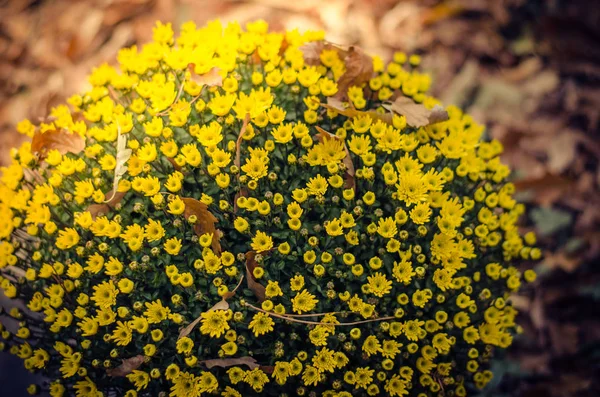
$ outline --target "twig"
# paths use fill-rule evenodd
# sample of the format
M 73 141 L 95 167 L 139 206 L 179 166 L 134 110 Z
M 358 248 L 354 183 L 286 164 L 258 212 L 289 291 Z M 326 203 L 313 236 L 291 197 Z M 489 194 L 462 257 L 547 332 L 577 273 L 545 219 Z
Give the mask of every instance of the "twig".
M 313 321 L 299 320 L 289 316 L 285 315 L 281 315 L 274 313 L 266 311 L 253 305 L 246 302 L 243 305 L 257 311 L 262 312 L 271 316 L 282 319 L 287 321 L 306 324 L 314 325 L 337 326 L 349 326 L 367 323 L 373 322 L 390 320 L 396 318 L 393 316 L 381 317 L 377 318 L 358 321 L 354 322 L 344 323 L 336 323 L 338 324 L 331 323 L 317 322 Z

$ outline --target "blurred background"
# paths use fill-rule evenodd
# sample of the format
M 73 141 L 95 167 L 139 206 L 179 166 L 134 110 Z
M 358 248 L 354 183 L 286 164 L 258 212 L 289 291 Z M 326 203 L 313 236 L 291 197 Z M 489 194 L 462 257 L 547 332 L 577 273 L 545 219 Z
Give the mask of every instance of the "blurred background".
M 433 76 L 433 93 L 445 103 L 461 106 L 487 127 L 487 136 L 499 139 L 505 146 L 504 161 L 512 165 L 520 199 L 529 205 L 523 228 L 536 230 L 546 258 L 537 266 L 538 281 L 514 301 L 522 312 L 520 319 L 524 332 L 494 368 L 496 378 L 483 394 L 487 396 L 567 397 L 600 395 L 600 262 L 600 161 L 600 8 L 596 0 L 304 0 L 300 1 L 278 0 L 233 1 L 221 0 L 88 0 L 20 1 L 0 0 L 0 166 L 8 164 L 9 150 L 23 139 L 15 132 L 15 124 L 26 117 L 35 122 L 70 95 L 86 89 L 86 74 L 97 64 L 114 61 L 119 48 L 150 41 L 155 21 L 172 22 L 175 28 L 183 21 L 193 20 L 199 25 L 216 18 L 226 21 L 268 20 L 272 29 L 325 29 L 329 42 L 360 45 L 370 54 L 389 59 L 395 50 L 423 55 L 423 69 Z M 0 355 L 0 397 L 20 396 L 29 383 L 18 360 Z

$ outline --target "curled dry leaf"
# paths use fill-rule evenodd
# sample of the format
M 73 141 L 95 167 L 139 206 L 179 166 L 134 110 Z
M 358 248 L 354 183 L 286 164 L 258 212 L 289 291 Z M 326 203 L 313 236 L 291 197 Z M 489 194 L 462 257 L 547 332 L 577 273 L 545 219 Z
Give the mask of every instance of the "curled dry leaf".
M 346 71 L 340 78 L 338 81 L 338 90 L 337 97 L 346 97 L 348 88 L 351 86 L 360 86 L 368 82 L 374 73 L 373 62 L 372 58 L 361 49 L 352 45 L 347 52 L 346 56 L 343 60 L 346 66 Z
M 381 113 L 374 111 L 360 111 L 353 108 L 350 103 L 344 102 L 337 98 L 329 97 L 326 104 L 320 102 L 320 106 L 324 107 L 327 109 L 332 110 L 344 116 L 349 118 L 353 118 L 358 116 L 369 115 L 372 119 L 380 120 L 388 124 L 392 124 L 392 118 L 390 113 Z
M 113 377 L 123 377 L 129 374 L 133 371 L 140 367 L 145 360 L 145 356 L 141 355 L 137 355 L 137 356 L 122 360 L 122 364 L 115 368 L 107 369 L 106 372 L 108 376 Z
M 416 103 L 410 98 L 403 96 L 399 96 L 392 104 L 384 105 L 385 108 L 401 115 L 405 116 L 407 124 L 413 127 L 422 127 L 440 122 L 447 121 L 449 118 L 448 114 L 441 106 L 437 105 L 432 109 L 428 109 L 422 104 Z
M 209 369 L 216 367 L 220 367 L 225 368 L 233 366 L 244 365 L 248 366 L 250 369 L 254 369 L 260 366 L 253 357 L 245 356 L 246 357 L 233 358 L 215 359 L 203 360 L 198 363 L 205 365 Z
M 187 220 L 190 216 L 194 215 L 197 217 L 197 221 L 194 225 L 194 229 L 197 235 L 200 236 L 206 233 L 213 233 L 212 244 L 212 249 L 217 255 L 221 253 L 221 246 L 219 240 L 220 236 L 218 230 L 216 230 L 215 226 L 217 219 L 208 209 L 207 205 L 195 199 L 182 197 L 182 200 L 185 205 L 184 215 Z
M 113 183 L 112 196 L 105 201 L 105 204 L 113 200 L 118 190 L 118 185 L 120 180 L 127 170 L 127 162 L 131 156 L 132 150 L 127 147 L 127 139 L 123 133 L 122 135 L 120 126 L 117 121 L 118 136 L 117 141 L 116 163 Z
M 236 156 L 234 160 L 234 164 L 239 168 L 241 163 L 241 144 L 250 119 L 250 115 L 251 114 L 247 113 L 244 119 L 243 124 L 236 141 Z
M 222 300 L 218 302 L 209 309 L 208 312 L 218 310 L 229 310 L 229 304 L 227 300 L 234 296 L 237 290 L 241 284 L 244 277 L 242 276 L 239 281 L 237 285 L 233 291 L 228 292 L 222 296 Z M 178 339 L 182 338 L 190 334 L 196 326 L 201 320 L 201 315 L 191 323 L 180 331 Z
M 323 41 L 317 42 L 310 42 L 300 47 L 306 64 L 316 66 L 320 64 L 320 55 L 323 50 L 336 50 L 340 59 L 344 62 L 346 69 L 345 73 L 337 80 L 338 88 L 338 92 L 335 98 L 346 98 L 347 91 L 350 86 L 360 86 L 368 82 L 373 75 L 374 71 L 372 57 L 368 55 L 360 48 L 353 46 L 347 47 Z
M 185 337 L 191 333 L 196 326 L 201 320 L 201 315 L 196 318 L 196 319 L 181 330 L 179 334 L 178 339 Z
M 100 214 L 107 214 L 111 209 L 115 208 L 116 205 L 121 202 L 122 198 L 125 196 L 126 192 L 120 192 L 118 191 L 114 194 L 112 190 L 105 194 L 105 202 L 98 204 L 93 204 L 89 206 L 85 209 L 90 213 L 94 220 Z
M 220 73 L 220 69 L 216 67 L 211 68 L 209 71 L 203 74 L 197 74 L 195 71 L 195 64 L 191 63 L 188 65 L 188 69 L 191 75 L 190 79 L 196 83 L 200 86 L 222 86 L 223 77 Z
M 308 65 L 317 66 L 321 64 L 320 58 L 320 54 L 326 46 L 330 46 L 332 45 L 324 41 L 315 41 L 304 44 L 298 48 L 303 54 L 304 62 Z
M 53 129 L 42 133 L 37 130 L 32 139 L 31 148 L 32 153 L 38 153 L 40 159 L 45 158 L 48 152 L 55 149 L 59 151 L 61 154 L 65 154 L 69 152 L 76 154 L 80 153 L 85 147 L 85 139 L 76 133 L 73 133 L 65 129 Z
M 343 162 L 346 167 L 345 176 L 345 188 L 351 188 L 356 190 L 355 179 L 354 177 L 355 173 L 355 169 L 347 146 L 344 141 L 344 148 L 346 152 L 346 156 L 344 157 Z M 339 137 L 325 130 L 318 126 L 314 127 L 320 132 L 317 136 L 320 143 L 325 139 L 329 139 L 342 140 Z
M 255 261 L 256 252 L 251 251 L 246 253 L 246 273 L 248 288 L 253 291 L 259 302 L 263 302 L 266 298 L 266 288 L 261 284 L 254 278 L 253 271 L 259 264 Z

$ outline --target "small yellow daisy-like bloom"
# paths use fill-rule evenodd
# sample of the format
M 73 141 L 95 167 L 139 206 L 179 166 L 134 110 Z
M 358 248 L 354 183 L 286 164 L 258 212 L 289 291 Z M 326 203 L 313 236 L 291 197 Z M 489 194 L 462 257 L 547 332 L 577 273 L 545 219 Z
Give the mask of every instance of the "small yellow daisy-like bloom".
M 260 158 L 256 156 L 252 156 L 246 160 L 246 162 L 241 168 L 246 174 L 254 180 L 258 180 L 266 176 L 268 172 L 268 167 L 266 163 Z
M 171 255 L 178 255 L 179 252 L 182 247 L 181 241 L 182 240 L 176 237 L 173 237 L 169 239 L 164 243 L 164 247 L 165 251 Z
M 149 324 L 157 324 L 167 319 L 171 312 L 169 308 L 163 306 L 161 301 L 159 299 L 152 302 L 145 302 L 146 310 L 144 311 L 144 315 L 147 319 Z M 154 339 L 154 330 L 152 336 L 154 341 L 159 341 L 163 337 Z
M 74 228 L 68 228 L 59 232 L 59 236 L 56 241 L 56 247 L 62 250 L 65 250 L 71 248 L 79 243 L 80 239 L 79 235 Z
M 340 220 L 336 218 L 330 221 L 325 225 L 325 229 L 328 235 L 333 237 L 338 236 L 344 234 Z
M 374 275 L 367 277 L 369 287 L 372 294 L 380 298 L 387 294 L 391 291 L 392 285 L 392 281 L 388 280 L 385 274 L 377 271 Z
M 150 381 L 150 377 L 146 372 L 138 370 L 134 370 L 129 374 L 125 376 L 136 386 L 136 390 L 139 391 L 146 388 Z
M 255 336 L 259 336 L 267 333 L 273 331 L 274 321 L 269 315 L 265 313 L 259 312 L 254 315 L 253 318 L 249 324 L 249 329 L 253 332 Z
M 424 224 L 428 222 L 433 211 L 430 208 L 429 203 L 421 202 L 416 205 L 410 212 L 410 217 L 413 222 L 418 225 Z
M 369 206 L 374 204 L 376 197 L 374 193 L 370 191 L 363 195 L 363 201 L 366 205 L 370 205 Z
M 127 346 L 131 342 L 132 338 L 132 331 L 128 324 L 120 321 L 118 321 L 117 326 L 113 332 L 110 338 L 119 346 Z
M 116 297 L 119 293 L 117 289 L 112 280 L 105 281 L 98 285 L 93 287 L 94 293 L 90 299 L 95 302 L 96 306 L 103 308 L 107 308 L 113 306 L 116 302 Z
M 222 310 L 212 310 L 214 311 L 203 312 L 201 315 L 201 325 L 200 330 L 203 334 L 208 335 L 212 338 L 218 338 L 222 336 L 226 331 L 230 329 L 227 318 L 226 312 Z
M 371 335 L 367 337 L 363 343 L 362 350 L 368 356 L 382 352 L 382 348 L 381 345 L 376 336 Z
M 160 240 L 165 234 L 165 230 L 162 226 L 160 221 L 156 221 L 152 219 L 148 219 L 148 223 L 145 227 L 145 232 L 144 237 L 145 235 L 146 240 L 151 242 Z
M 252 249 L 258 253 L 269 251 L 273 247 L 273 243 L 272 238 L 265 233 L 261 231 L 257 231 L 252 241 L 251 245 Z
M 185 209 L 185 204 L 181 198 L 177 196 L 168 204 L 168 212 L 174 215 L 178 215 L 183 213 Z
M 189 337 L 185 336 L 177 340 L 176 347 L 178 353 L 183 354 L 190 354 L 194 346 L 194 342 Z
M 299 218 L 303 215 L 303 210 L 297 202 L 293 202 L 287 205 L 287 213 L 290 218 L 295 219 Z
M 234 222 L 234 226 L 236 230 L 242 233 L 249 229 L 249 224 L 247 220 L 241 217 L 237 217 Z
M 377 230 L 378 234 L 385 238 L 391 238 L 397 235 L 397 228 L 393 218 L 389 217 L 384 219 L 379 219 Z
M 270 280 L 267 285 L 265 293 L 268 298 L 272 298 L 278 296 L 283 296 L 283 293 L 277 281 L 274 281 Z
M 293 306 L 292 309 L 295 313 L 302 314 L 302 312 L 308 312 L 314 309 L 318 301 L 314 295 L 309 292 L 305 289 L 296 295 L 291 301 Z
M 323 195 L 327 192 L 328 184 L 327 179 L 320 175 L 317 176 L 310 179 L 306 186 L 308 194 L 313 195 Z

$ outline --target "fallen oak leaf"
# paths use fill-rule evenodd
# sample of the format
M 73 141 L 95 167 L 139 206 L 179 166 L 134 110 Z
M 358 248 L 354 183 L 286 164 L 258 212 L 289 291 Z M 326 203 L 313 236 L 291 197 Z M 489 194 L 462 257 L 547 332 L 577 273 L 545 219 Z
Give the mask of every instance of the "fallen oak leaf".
M 336 50 L 340 59 L 345 64 L 346 70 L 337 81 L 338 89 L 338 93 L 334 96 L 337 98 L 343 98 L 347 96 L 347 91 L 350 86 L 361 86 L 370 80 L 374 72 L 373 59 L 361 49 L 355 46 L 348 47 L 324 41 L 319 41 L 315 42 L 310 42 L 300 47 L 299 48 L 303 55 L 306 64 L 316 66 L 321 64 L 320 55 L 323 50 Z
M 366 54 L 360 47 L 350 46 L 344 59 L 343 60 L 346 66 L 346 70 L 337 82 L 338 86 L 338 92 L 335 97 L 345 97 L 347 94 L 348 88 L 352 86 L 361 86 L 369 81 L 373 75 L 374 71 L 372 57 Z
M 343 162 L 346 168 L 345 175 L 345 188 L 351 188 L 356 190 L 355 179 L 355 170 L 350 153 L 346 144 L 342 139 L 318 126 L 315 127 L 319 133 L 316 138 L 321 142 L 325 139 L 333 139 L 338 140 L 343 142 L 346 155 L 343 160 Z
M 219 240 L 220 236 L 218 230 L 216 230 L 215 225 L 218 220 L 208 209 L 207 205 L 195 199 L 191 198 L 181 197 L 185 205 L 184 216 L 186 220 L 194 214 L 198 219 L 194 225 L 194 230 L 198 236 L 200 236 L 206 233 L 212 233 L 212 249 L 216 254 L 220 254 L 221 250 L 221 246 Z
M 107 369 L 106 372 L 108 376 L 113 377 L 124 377 L 132 372 L 141 366 L 141 365 L 145 360 L 145 356 L 141 355 L 138 355 L 127 359 L 122 360 L 122 364 L 115 368 Z
M 244 357 L 234 358 L 212 359 L 200 361 L 199 364 L 203 364 L 209 369 L 216 367 L 227 368 L 232 366 L 245 365 L 252 369 L 258 368 L 260 366 L 253 357 L 246 356 Z
M 387 109 L 398 114 L 403 115 L 406 119 L 407 124 L 413 127 L 421 127 L 449 120 L 448 113 L 441 106 L 437 105 L 431 110 L 421 104 L 415 102 L 410 98 L 403 96 L 399 96 L 393 103 L 382 105 Z
M 259 302 L 263 302 L 266 298 L 266 288 L 255 279 L 253 273 L 254 268 L 258 267 L 258 264 L 255 260 L 256 252 L 251 251 L 246 253 L 246 273 L 248 288 L 253 291 Z
M 317 66 L 321 64 L 320 55 L 323 50 L 327 45 L 328 43 L 324 41 L 313 41 L 305 44 L 297 48 L 302 52 L 305 64 L 313 66 Z
M 44 132 L 36 131 L 32 139 L 31 146 L 31 153 L 38 153 L 40 159 L 44 159 L 49 151 L 56 149 L 63 155 L 69 152 L 76 154 L 80 153 L 85 147 L 85 139 L 78 134 L 61 128 L 50 130 Z
M 361 114 L 361 112 L 353 108 L 350 103 L 344 102 L 338 98 L 332 97 L 327 97 L 327 103 L 320 103 L 320 106 L 324 107 L 329 110 L 335 111 L 337 113 L 349 118 L 353 118 Z

